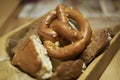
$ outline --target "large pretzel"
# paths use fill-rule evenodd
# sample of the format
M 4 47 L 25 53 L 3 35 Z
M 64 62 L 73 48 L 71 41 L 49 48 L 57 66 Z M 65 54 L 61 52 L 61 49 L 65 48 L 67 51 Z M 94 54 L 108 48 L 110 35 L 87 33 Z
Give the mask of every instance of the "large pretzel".
M 44 43 L 44 45 L 48 51 L 49 55 L 49 56 L 61 59 L 68 59 L 74 57 L 82 52 L 86 47 L 90 41 L 92 33 L 90 26 L 86 18 L 79 12 L 78 11 L 71 8 L 66 7 L 62 5 L 60 5 L 55 9 L 57 10 L 52 11 L 43 18 L 42 23 L 40 25 L 39 30 L 39 34 L 42 39 L 43 39 Z M 60 47 L 54 44 L 55 41 L 58 40 L 59 40 L 59 36 L 61 36 L 65 38 L 70 41 L 71 41 L 71 44 L 68 45 L 63 47 Z M 79 28 L 79 30 L 71 28 L 69 24 L 69 20 L 72 19 L 78 24 Z M 50 27 L 50 23 L 51 24 L 53 20 L 54 20 L 53 24 Z M 55 19 L 58 18 L 56 21 L 53 19 Z M 67 18 L 68 16 L 69 18 L 69 19 Z M 50 31 L 52 32 L 49 32 Z

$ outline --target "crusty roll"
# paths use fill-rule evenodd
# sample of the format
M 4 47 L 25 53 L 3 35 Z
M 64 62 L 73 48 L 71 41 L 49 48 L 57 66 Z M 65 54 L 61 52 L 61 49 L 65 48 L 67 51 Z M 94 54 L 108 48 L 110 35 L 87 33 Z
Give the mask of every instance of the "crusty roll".
M 23 39 L 20 45 L 18 43 L 19 48 L 18 46 L 17 49 L 15 51 L 15 55 L 14 55 L 12 60 L 12 64 L 18 67 L 25 72 L 31 75 L 32 76 L 36 77 L 40 79 L 46 79 L 52 76 L 52 65 L 50 60 L 48 56 L 47 57 L 47 52 L 43 45 L 42 44 L 38 36 L 34 34 L 31 35 L 30 34 L 27 38 L 26 37 L 24 41 Z

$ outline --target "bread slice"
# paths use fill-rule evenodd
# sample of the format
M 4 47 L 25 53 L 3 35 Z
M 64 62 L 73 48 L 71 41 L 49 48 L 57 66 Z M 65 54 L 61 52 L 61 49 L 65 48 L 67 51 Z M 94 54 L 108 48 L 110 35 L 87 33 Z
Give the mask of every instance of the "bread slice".
M 50 80 L 76 80 L 80 75 L 81 73 L 82 75 L 82 71 L 85 67 L 85 63 L 80 59 L 76 59 L 78 60 L 70 60 L 61 62 L 59 66 L 57 68 L 54 74 Z
M 32 76 L 36 77 L 40 79 L 46 79 L 52 76 L 52 65 L 50 60 L 48 56 L 47 55 L 47 51 L 42 44 L 42 43 L 39 38 L 38 35 L 34 34 L 29 34 L 32 32 L 28 33 L 22 40 L 20 40 L 16 47 L 14 51 L 15 55 L 14 55 L 12 60 L 12 64 L 18 67 L 23 71 L 31 75 Z
M 91 62 L 100 51 L 109 43 L 110 37 L 107 31 L 105 30 L 99 30 L 95 31 L 93 38 L 92 36 L 92 41 L 91 42 L 83 52 L 82 55 L 82 57 L 81 57 L 83 61 L 87 64 Z

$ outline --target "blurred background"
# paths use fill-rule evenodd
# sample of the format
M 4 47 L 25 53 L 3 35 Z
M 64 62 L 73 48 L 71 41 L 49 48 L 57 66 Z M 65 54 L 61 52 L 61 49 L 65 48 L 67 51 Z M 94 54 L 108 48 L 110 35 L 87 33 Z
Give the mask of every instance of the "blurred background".
M 49 11 L 53 9 L 55 9 L 58 4 L 64 4 L 71 7 L 75 8 L 85 15 L 88 19 L 93 30 L 94 29 L 99 29 L 113 26 L 114 27 L 116 25 L 120 25 L 120 0 L 0 0 L 0 37 L 27 23 L 28 23 L 33 20 L 40 17 Z M 120 75 L 119 77 L 120 71 L 120 70 L 116 70 L 116 68 L 119 69 L 120 60 L 120 57 L 116 55 L 116 57 L 108 67 L 101 77 L 100 80 L 120 80 Z M 113 64 L 114 62 L 114 66 Z M 119 64 L 117 64 L 118 62 Z
M 53 9 L 55 9 L 58 4 L 64 4 L 71 7 L 75 8 L 85 15 L 88 19 L 90 23 L 93 28 L 93 29 L 100 28 L 108 27 L 113 25 L 113 26 L 120 23 L 120 0 L 0 0 L 0 36 L 2 36 L 10 31 L 11 31 L 22 25 L 23 25 L 28 22 L 36 18 L 40 17 L 49 11 Z

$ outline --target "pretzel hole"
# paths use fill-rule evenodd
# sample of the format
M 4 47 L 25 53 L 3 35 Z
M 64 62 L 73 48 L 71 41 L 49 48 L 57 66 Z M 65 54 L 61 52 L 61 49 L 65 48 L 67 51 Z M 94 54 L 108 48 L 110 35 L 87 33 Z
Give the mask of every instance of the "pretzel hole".
M 57 37 L 61 38 L 53 43 L 56 44 L 54 45 L 61 47 L 62 47 L 72 44 L 74 42 L 67 40 L 68 39 L 61 37 L 63 36 L 58 35 Z M 80 26 L 78 26 L 77 22 L 73 19 L 72 18 L 68 18 L 68 24 L 70 28 L 71 29 L 75 30 L 79 30 Z M 48 24 L 48 27 L 52 29 L 52 25 L 55 25 L 53 24 L 59 20 L 56 18 L 55 18 L 50 22 L 52 23 Z
M 64 38 L 60 39 L 60 40 L 55 42 L 55 45 L 61 47 L 67 46 L 68 45 L 72 43 L 72 42 Z
M 75 20 L 74 20 L 70 18 L 68 22 L 71 28 L 72 29 L 79 30 L 80 25 L 79 27 L 77 23 Z

